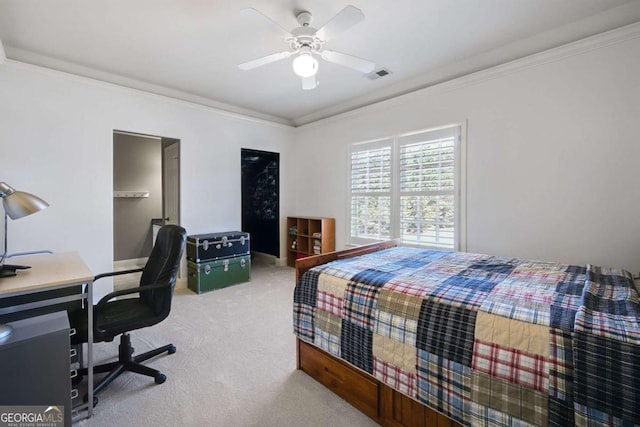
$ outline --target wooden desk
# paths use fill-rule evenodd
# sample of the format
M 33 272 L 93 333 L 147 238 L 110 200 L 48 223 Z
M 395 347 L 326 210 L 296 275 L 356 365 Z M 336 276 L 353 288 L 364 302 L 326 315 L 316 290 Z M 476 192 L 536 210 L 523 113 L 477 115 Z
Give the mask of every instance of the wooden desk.
M 93 293 L 92 284 L 94 276 L 79 255 L 74 252 L 63 253 L 45 254 L 27 256 L 16 258 L 13 263 L 32 266 L 29 270 L 18 270 L 17 276 L 5 278 L 0 278 L 0 320 L 2 315 L 12 316 L 19 315 L 29 316 L 31 312 L 38 312 L 52 306 L 75 301 L 85 301 L 89 304 L 93 304 Z M 78 415 L 74 420 L 85 418 L 82 413 L 86 408 L 86 418 L 91 417 L 93 406 L 93 349 L 93 310 L 87 310 L 88 315 L 87 374 L 88 386 L 88 403 L 82 403 L 72 409 Z M 61 296 L 54 291 L 75 287 L 81 290 L 79 292 L 65 293 Z M 10 301 L 10 305 L 5 304 Z

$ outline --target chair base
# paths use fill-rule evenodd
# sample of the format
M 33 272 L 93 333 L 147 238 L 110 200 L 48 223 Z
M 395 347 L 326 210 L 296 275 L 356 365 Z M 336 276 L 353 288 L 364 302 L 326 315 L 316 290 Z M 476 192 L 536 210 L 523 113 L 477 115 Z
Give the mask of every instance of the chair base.
M 120 336 L 119 353 L 118 360 L 110 363 L 94 366 L 93 373 L 109 373 L 96 384 L 93 389 L 94 396 L 102 390 L 121 374 L 126 371 L 133 372 L 154 378 L 155 384 L 163 384 L 166 380 L 166 376 L 159 371 L 141 364 L 143 362 L 164 352 L 171 354 L 176 353 L 176 347 L 171 344 L 134 356 L 133 355 L 134 348 L 131 345 L 130 335 L 125 333 Z M 79 369 L 80 378 L 87 374 L 87 368 Z M 85 401 L 89 398 L 85 395 Z

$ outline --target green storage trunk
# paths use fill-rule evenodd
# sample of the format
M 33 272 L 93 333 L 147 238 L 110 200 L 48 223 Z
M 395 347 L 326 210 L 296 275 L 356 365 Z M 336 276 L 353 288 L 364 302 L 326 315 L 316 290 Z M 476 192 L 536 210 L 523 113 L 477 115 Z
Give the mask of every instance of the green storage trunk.
M 250 280 L 250 272 L 251 262 L 250 255 L 246 255 L 197 263 L 188 261 L 188 287 L 198 294 L 227 287 L 236 284 L 246 282 Z

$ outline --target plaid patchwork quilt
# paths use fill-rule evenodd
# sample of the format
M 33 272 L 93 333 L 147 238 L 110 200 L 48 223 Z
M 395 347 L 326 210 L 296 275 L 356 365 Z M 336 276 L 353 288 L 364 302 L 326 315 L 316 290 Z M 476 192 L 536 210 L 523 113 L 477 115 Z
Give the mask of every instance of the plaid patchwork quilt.
M 497 426 L 640 425 L 640 300 L 631 275 L 623 270 L 607 269 L 589 265 L 585 267 L 467 253 L 398 247 L 358 257 L 339 260 L 313 268 L 302 276 L 294 291 L 294 331 L 297 336 L 369 373 L 382 382 L 465 425 Z

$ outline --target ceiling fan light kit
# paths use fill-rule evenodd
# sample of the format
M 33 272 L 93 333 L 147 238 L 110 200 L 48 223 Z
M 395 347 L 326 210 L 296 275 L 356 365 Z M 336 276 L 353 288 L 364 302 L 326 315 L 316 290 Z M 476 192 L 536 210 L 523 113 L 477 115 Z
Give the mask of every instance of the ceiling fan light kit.
M 259 17 L 266 20 L 284 34 L 291 50 L 268 55 L 237 65 L 242 70 L 250 70 L 269 63 L 295 56 L 292 62 L 294 73 L 302 78 L 302 88 L 306 90 L 315 89 L 319 85 L 316 76 L 319 66 L 318 57 L 326 61 L 357 70 L 364 74 L 370 73 L 375 67 L 375 63 L 355 56 L 333 51 L 323 50 L 323 46 L 329 39 L 353 26 L 364 19 L 364 15 L 361 10 L 350 5 L 344 8 L 319 30 L 309 26 L 313 18 L 310 12 L 304 11 L 297 14 L 296 18 L 300 26 L 289 33 L 272 20 L 253 8 L 243 9 L 244 13 Z
M 302 51 L 292 62 L 293 69 L 296 74 L 301 77 L 310 77 L 315 76 L 318 70 L 318 61 L 313 57 L 311 53 L 310 48 L 306 47 L 305 51 L 301 49 Z

